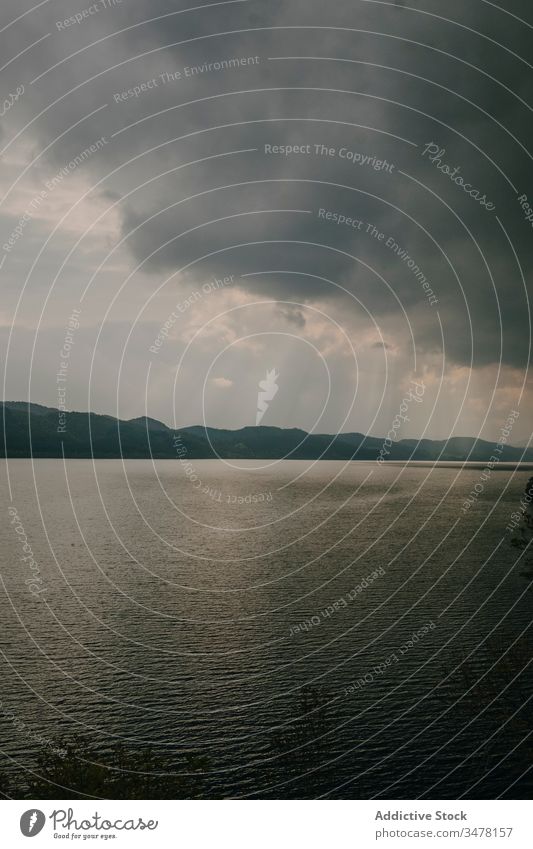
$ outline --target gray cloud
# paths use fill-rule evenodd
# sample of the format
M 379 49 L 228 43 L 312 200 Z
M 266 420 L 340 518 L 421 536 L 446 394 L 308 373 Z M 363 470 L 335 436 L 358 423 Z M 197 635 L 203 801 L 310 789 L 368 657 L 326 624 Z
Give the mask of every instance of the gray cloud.
M 8 149 L 24 169 L 35 155 L 40 157 L 21 181 L 27 194 L 103 135 L 108 144 L 82 164 L 77 177 L 99 184 L 94 193 L 102 210 L 113 203 L 119 229 L 108 247 L 123 239 L 103 268 L 140 265 L 120 298 L 141 303 L 162 287 L 149 307 L 161 301 L 160 323 L 165 320 L 167 304 L 211 278 L 232 274 L 245 296 L 295 302 L 278 310 L 279 321 L 306 335 L 309 330 L 305 306 L 320 305 L 341 319 L 349 333 L 387 324 L 385 351 L 399 351 L 403 369 L 413 368 L 412 337 L 420 364 L 426 362 L 438 373 L 443 356 L 446 368 L 472 367 L 524 371 L 529 357 L 529 310 L 526 292 L 531 278 L 532 239 L 516 196 L 528 192 L 532 171 L 528 143 L 533 127 L 528 58 L 532 26 L 517 19 L 530 17 L 527 3 L 515 1 L 503 11 L 488 3 L 351 3 L 338 0 L 326 6 L 312 0 L 208 4 L 204 10 L 181 13 L 164 2 L 123 3 L 62 29 L 57 24 L 74 13 L 68 3 L 46 4 L 8 29 L 9 58 L 48 33 L 45 39 L 4 70 L 4 84 L 10 91 L 23 82 L 26 93 L 7 115 L 2 144 L 20 132 Z M 495 204 L 495 211 L 486 210 L 422 154 L 431 141 L 445 151 L 440 159 Z M 95 267 L 80 251 L 70 269 L 71 299 L 80 295 Z M 48 285 L 53 259 L 37 264 L 31 290 Z M 1 13 L 4 23 L 21 14 L 19 2 L 6 0 Z M 17 223 L 16 209 L 1 217 L 3 240 Z M 5 265 L 12 281 L 23 258 L 14 250 Z M 267 145 L 300 147 L 299 153 L 266 152 Z M 439 302 L 430 305 L 420 274 Z M 100 309 L 110 292 L 100 285 Z M 527 280 L 524 288 L 515 252 Z

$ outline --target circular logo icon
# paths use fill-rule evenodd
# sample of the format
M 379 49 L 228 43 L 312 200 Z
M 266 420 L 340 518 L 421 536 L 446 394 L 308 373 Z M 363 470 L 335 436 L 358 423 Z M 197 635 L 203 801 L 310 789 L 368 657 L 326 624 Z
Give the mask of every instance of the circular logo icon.
M 44 827 L 46 820 L 45 814 L 41 811 L 37 809 L 30 809 L 23 813 L 20 819 L 20 828 L 23 835 L 27 837 L 32 837 L 37 835 Z

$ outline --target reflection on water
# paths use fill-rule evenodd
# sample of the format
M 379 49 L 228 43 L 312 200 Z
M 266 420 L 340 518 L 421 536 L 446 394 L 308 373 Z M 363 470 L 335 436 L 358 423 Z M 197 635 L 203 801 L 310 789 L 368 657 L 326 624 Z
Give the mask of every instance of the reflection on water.
M 204 793 L 217 796 L 334 797 L 438 797 L 529 796 L 530 720 L 522 706 L 532 692 L 525 668 L 529 660 L 530 583 L 523 578 L 525 553 L 511 548 L 505 528 L 529 477 L 525 471 L 498 470 L 467 514 L 460 508 L 480 476 L 479 468 L 334 463 L 278 462 L 261 469 L 235 468 L 218 461 L 195 461 L 192 474 L 170 461 L 96 461 L 16 460 L 9 463 L 13 502 L 2 485 L 1 534 L 3 595 L 1 611 L 2 687 L 0 722 L 5 772 L 27 764 L 59 735 L 87 734 L 103 757 L 120 741 L 136 750 L 151 746 L 178 762 L 189 754 L 208 758 Z M 37 595 L 26 582 L 33 573 L 8 510 L 15 507 L 43 582 Z

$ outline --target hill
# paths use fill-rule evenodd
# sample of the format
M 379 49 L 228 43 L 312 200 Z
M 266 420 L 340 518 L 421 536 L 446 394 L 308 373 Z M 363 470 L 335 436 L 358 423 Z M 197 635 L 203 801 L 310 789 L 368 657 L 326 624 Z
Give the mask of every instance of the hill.
M 230 430 L 194 426 L 173 430 L 163 423 L 145 416 L 127 420 L 120 420 L 111 416 L 84 412 L 69 412 L 64 415 L 64 432 L 58 432 L 58 409 L 22 402 L 5 402 L 0 404 L 6 427 L 0 430 L 0 457 L 71 458 L 112 458 L 197 459 L 219 457 L 227 459 L 286 459 L 375 460 L 383 446 L 383 439 L 356 433 L 342 433 L 337 435 L 311 434 L 299 429 L 253 426 Z M 488 462 L 496 447 L 494 443 L 467 437 L 453 437 L 445 441 L 404 439 L 393 444 L 387 460 L 452 461 Z M 507 445 L 499 456 L 502 462 L 533 461 L 533 449 L 525 450 Z

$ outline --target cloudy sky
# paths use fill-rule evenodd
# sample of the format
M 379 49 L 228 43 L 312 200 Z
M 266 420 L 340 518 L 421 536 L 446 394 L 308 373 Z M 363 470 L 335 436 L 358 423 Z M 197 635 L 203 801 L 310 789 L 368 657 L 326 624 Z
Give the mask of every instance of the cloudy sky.
M 3 0 L 0 15 L 2 58 L 0 258 L 2 282 L 0 332 L 5 398 L 58 406 L 58 371 L 66 372 L 66 407 L 128 417 L 147 414 L 178 426 L 199 423 L 234 428 L 255 423 L 258 383 L 274 368 L 279 388 L 261 423 L 323 432 L 356 431 L 385 434 L 414 380 L 424 388 L 423 402 L 411 405 L 401 436 L 477 435 L 497 439 L 511 410 L 520 411 L 511 441 L 526 445 L 531 435 L 530 316 L 533 233 L 526 203 L 533 205 L 533 13 L 527 0 L 505 0 L 505 9 L 488 0 L 330 0 L 231 0 L 209 3 L 168 0 L 82 0 L 78 2 Z

